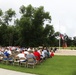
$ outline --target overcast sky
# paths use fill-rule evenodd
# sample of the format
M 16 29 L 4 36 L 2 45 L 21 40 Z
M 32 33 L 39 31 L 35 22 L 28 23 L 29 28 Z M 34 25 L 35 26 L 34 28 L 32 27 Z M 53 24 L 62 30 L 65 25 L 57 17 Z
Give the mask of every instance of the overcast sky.
M 19 10 L 20 6 L 25 5 L 26 6 L 30 4 L 34 7 L 44 6 L 44 10 L 50 12 L 51 18 L 52 16 L 52 20 L 51 24 L 53 24 L 55 31 L 59 31 L 64 34 L 65 33 L 69 36 L 71 37 L 76 36 L 76 0 L 0 0 L 0 8 L 4 11 L 9 10 L 7 9 L 11 8 L 17 12 L 15 13 L 19 13 Z M 19 16 L 18 14 L 17 16 Z

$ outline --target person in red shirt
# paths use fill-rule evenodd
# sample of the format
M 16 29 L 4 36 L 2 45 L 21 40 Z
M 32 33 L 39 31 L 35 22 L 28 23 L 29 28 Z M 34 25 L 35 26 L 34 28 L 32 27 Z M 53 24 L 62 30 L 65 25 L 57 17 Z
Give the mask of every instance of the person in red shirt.
M 53 50 L 50 50 L 50 56 L 51 58 L 55 55 L 54 54 Z
M 37 50 L 36 48 L 33 53 L 35 56 L 37 61 L 40 61 L 40 54 Z

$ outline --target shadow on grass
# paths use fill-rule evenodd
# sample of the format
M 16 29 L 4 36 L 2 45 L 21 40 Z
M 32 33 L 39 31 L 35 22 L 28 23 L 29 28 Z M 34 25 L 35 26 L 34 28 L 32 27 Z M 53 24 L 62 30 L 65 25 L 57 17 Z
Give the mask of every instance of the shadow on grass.
M 72 75 L 76 75 L 76 71 L 75 70 L 72 74 Z

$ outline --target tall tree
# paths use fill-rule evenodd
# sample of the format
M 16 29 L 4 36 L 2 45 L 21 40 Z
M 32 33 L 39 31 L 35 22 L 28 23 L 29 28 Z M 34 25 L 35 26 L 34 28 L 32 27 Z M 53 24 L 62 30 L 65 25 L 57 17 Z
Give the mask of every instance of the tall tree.
M 2 24 L 2 18 L 3 12 L 0 8 L 0 27 Z
M 23 15 L 21 16 L 19 24 L 20 30 L 21 31 L 20 34 L 21 38 L 20 36 L 21 44 L 23 44 L 27 46 L 35 46 L 42 45 L 44 43 L 43 38 L 43 32 L 47 38 L 47 35 L 45 31 L 45 30 L 44 26 L 43 28 L 44 24 L 45 21 L 50 22 L 51 21 L 51 17 L 49 13 L 50 12 L 45 12 L 44 9 L 44 7 L 40 6 L 39 8 L 35 8 L 30 5 L 26 6 L 28 7 L 21 6 L 20 8 L 20 12 L 21 11 Z M 49 30 L 50 32 L 50 29 Z
M 2 10 L 0 8 L 0 16 L 4 15 L 3 14 Z
M 8 23 L 12 21 L 12 17 L 14 17 L 16 13 L 15 12 L 15 11 L 10 8 L 10 9 L 5 12 L 4 18 L 4 22 L 8 25 L 10 24 Z
M 73 46 L 76 46 L 76 35 L 75 37 L 74 35 L 73 39 L 72 43 L 73 41 Z

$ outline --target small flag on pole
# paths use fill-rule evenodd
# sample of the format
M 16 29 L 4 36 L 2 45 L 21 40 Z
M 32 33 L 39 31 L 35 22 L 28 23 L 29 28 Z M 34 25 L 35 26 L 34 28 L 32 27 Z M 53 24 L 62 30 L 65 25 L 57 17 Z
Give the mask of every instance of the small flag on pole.
M 64 39 L 64 35 L 62 34 L 60 34 L 60 37 L 63 41 Z

